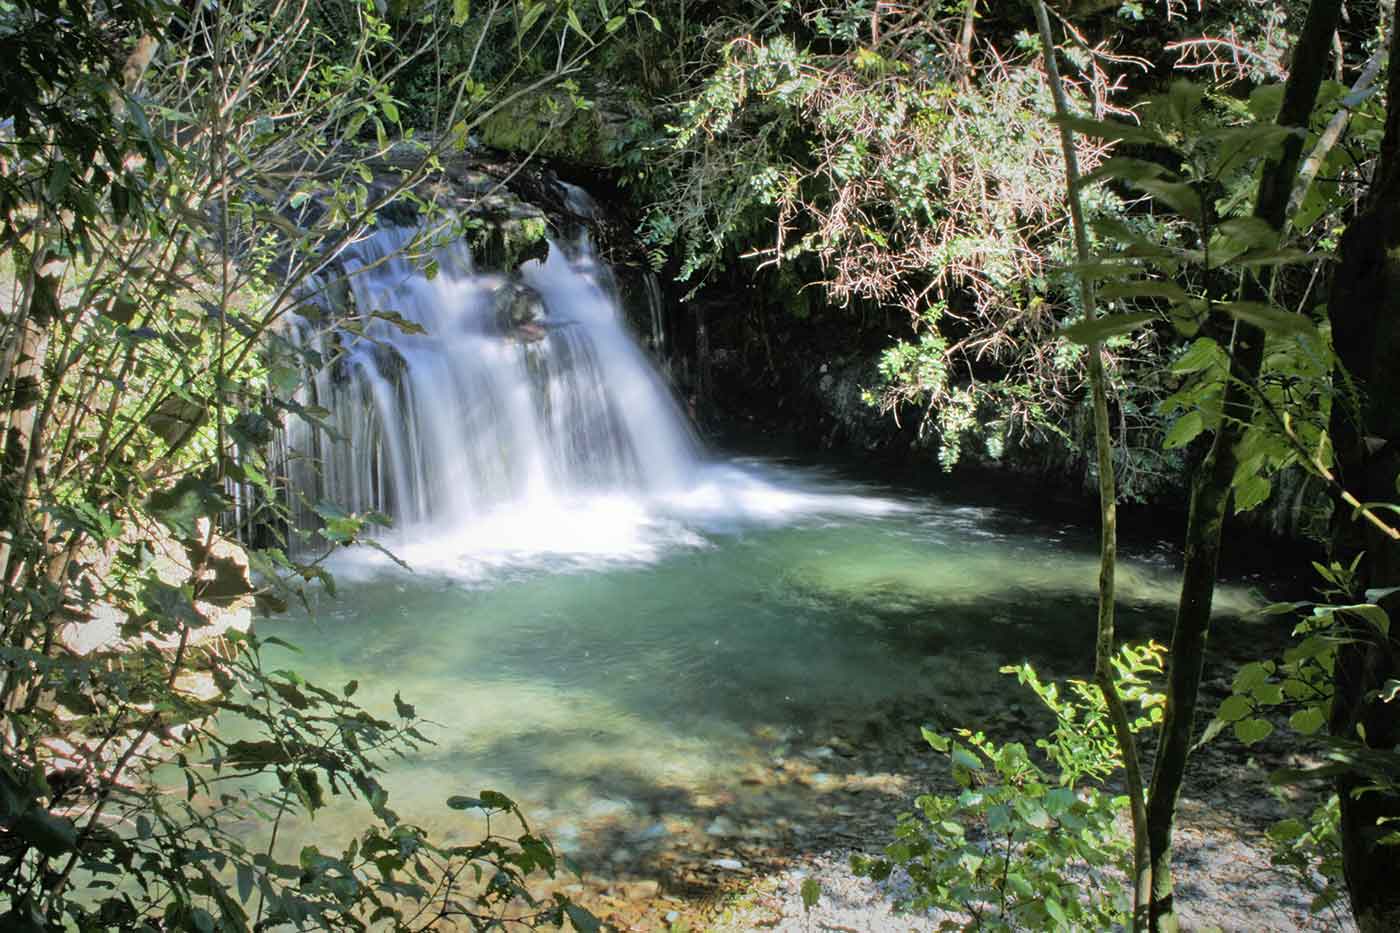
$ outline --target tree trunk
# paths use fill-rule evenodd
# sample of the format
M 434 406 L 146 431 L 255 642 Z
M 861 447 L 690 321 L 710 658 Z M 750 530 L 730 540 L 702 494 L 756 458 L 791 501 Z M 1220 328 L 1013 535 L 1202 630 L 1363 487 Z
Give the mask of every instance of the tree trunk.
M 1345 373 L 1339 373 L 1338 386 L 1355 385 L 1357 398 L 1334 400 L 1331 427 L 1339 482 L 1362 502 L 1395 501 L 1400 468 L 1400 275 L 1400 42 L 1391 40 L 1387 122 L 1379 162 L 1366 205 L 1347 228 L 1328 306 L 1335 350 Z M 1395 827 L 1382 822 L 1400 818 L 1400 796 L 1384 793 L 1352 794 L 1367 783 L 1360 775 L 1348 774 L 1336 781 L 1341 804 L 1341 830 L 1345 877 L 1358 927 L 1363 931 L 1400 930 L 1400 847 L 1374 845 L 1379 834 Z M 1400 709 L 1371 696 L 1390 679 L 1400 678 L 1400 640 L 1394 627 L 1387 638 L 1370 626 L 1356 625 L 1355 641 L 1339 646 L 1330 727 L 1333 735 L 1356 740 L 1361 724 L 1367 746 L 1392 750 L 1400 741 Z M 1361 589 L 1400 586 L 1400 546 L 1371 523 L 1357 521 L 1350 510 L 1336 509 L 1332 538 L 1337 558 L 1347 562 L 1364 550 L 1365 558 L 1359 568 Z M 1395 619 L 1400 613 L 1400 601 L 1392 597 L 1381 602 Z
M 1236 448 L 1254 412 L 1251 391 L 1262 365 L 1265 336 L 1261 330 L 1241 322 L 1235 327 L 1230 378 L 1225 390 L 1221 425 L 1194 478 L 1184 548 L 1183 580 L 1169 659 L 1167 702 L 1148 801 L 1148 825 L 1153 887 L 1150 917 L 1153 930 L 1177 930 L 1171 868 L 1174 819 L 1195 729 L 1195 714 L 1205 655 L 1220 549 L 1221 529 L 1232 493 L 1231 484 L 1238 462 Z M 1286 126 L 1307 126 L 1323 79 L 1332 37 L 1340 17 L 1341 0 L 1313 0 L 1299 38 L 1277 123 Z M 1254 214 L 1281 232 L 1301 154 L 1302 140 L 1291 135 L 1278 155 L 1266 161 Z M 1243 298 L 1256 301 L 1267 294 L 1267 282 L 1262 276 L 1246 278 Z
M 1124 765 L 1133 835 L 1133 931 L 1146 929 L 1151 889 L 1150 859 L 1142 768 L 1129 717 L 1114 679 L 1113 658 L 1116 652 L 1115 621 L 1117 535 L 1116 530 L 1116 488 L 1102 347 L 1096 340 L 1088 346 L 1089 375 L 1092 393 L 1101 521 L 1099 595 L 1095 648 L 1095 678 L 1104 697 Z M 1084 265 L 1092 260 L 1079 190 L 1080 172 L 1072 131 L 1062 122 L 1060 132 L 1077 260 Z M 1042 42 L 1045 65 L 1057 115 L 1064 120 L 1072 115 L 1055 58 L 1056 49 L 1044 0 L 1037 0 L 1034 9 Z M 1085 320 L 1093 322 L 1098 316 L 1094 283 L 1088 275 L 1079 276 Z M 969 45 L 974 4 L 969 0 L 966 33 Z
M 29 284 L 16 327 L 7 384 L 0 386 L 0 396 L 7 404 L 2 448 L 0 452 L 0 581 L 9 586 L 16 577 L 15 571 L 23 557 L 23 541 L 28 520 L 25 502 L 28 492 L 25 480 L 35 440 L 33 434 L 42 398 L 42 377 L 51 324 L 57 315 L 60 277 L 42 274 L 42 260 L 29 278 Z

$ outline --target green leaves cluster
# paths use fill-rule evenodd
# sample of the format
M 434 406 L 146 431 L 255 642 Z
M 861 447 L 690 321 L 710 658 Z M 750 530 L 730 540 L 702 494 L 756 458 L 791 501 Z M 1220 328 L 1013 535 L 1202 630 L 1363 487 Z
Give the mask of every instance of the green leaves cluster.
M 0 809 L 5 865 L 0 884 L 4 929 L 185 929 L 511 927 L 597 923 L 565 899 L 532 900 L 529 877 L 557 870 L 555 855 L 506 798 L 482 792 L 469 805 L 504 827 L 470 844 L 445 845 L 395 815 L 378 780 L 385 761 L 427 741 L 411 704 L 398 699 L 392 721 L 353 705 L 354 683 L 335 693 L 263 664 L 268 641 L 240 633 L 254 600 L 272 610 L 318 586 L 335 591 L 324 561 L 334 549 L 368 543 L 385 518 L 314 502 L 318 525 L 295 535 L 274 439 L 290 418 L 313 423 L 334 444 L 324 410 L 298 398 L 304 373 L 335 365 L 337 351 L 288 353 L 278 330 L 342 250 L 402 200 L 430 227 L 436 212 L 410 193 L 483 116 L 488 95 L 454 82 L 451 124 L 463 131 L 423 145 L 405 129 L 395 76 L 433 43 L 402 44 L 375 3 L 322 4 L 313 18 L 287 3 L 0 5 L 0 35 L 17 56 L 5 70 L 0 135 L 0 256 L 13 271 L 11 303 L 0 317 L 0 419 L 7 437 L 0 467 Z M 346 849 L 282 861 L 268 840 L 333 803 L 367 808 L 361 835 Z M 386 314 L 362 309 L 337 323 L 348 333 Z
M 1335 672 L 1339 649 L 1357 641 L 1383 643 L 1389 636 L 1391 617 L 1379 604 L 1389 591 L 1356 592 L 1359 557 L 1351 563 L 1313 564 L 1322 582 L 1323 601 L 1275 603 L 1261 611 L 1267 617 L 1293 619 L 1292 641 L 1280 658 L 1259 660 L 1242 665 L 1232 681 L 1230 694 L 1221 704 L 1199 742 L 1204 745 L 1229 728 L 1244 745 L 1254 745 L 1276 733 L 1276 723 L 1286 718 L 1287 728 L 1318 750 L 1324 763 L 1310 767 L 1278 769 L 1270 777 L 1274 785 L 1304 784 L 1355 771 L 1367 776 L 1356 793 L 1390 792 L 1400 784 L 1400 760 L 1391 752 L 1368 747 L 1363 725 L 1355 735 L 1327 735 L 1335 691 Z M 1339 804 L 1336 794 L 1330 794 L 1301 816 L 1284 819 L 1269 829 L 1274 864 L 1293 870 L 1304 886 L 1316 891 L 1311 910 L 1318 912 L 1338 902 L 1344 893 Z M 1390 681 L 1372 698 L 1388 704 L 1400 696 L 1400 681 Z M 1390 832 L 1375 840 L 1378 845 L 1400 845 L 1400 832 Z
M 1306 131 L 1267 122 L 1277 110 L 1280 88 L 1268 85 L 1254 91 L 1247 106 L 1221 102 L 1200 85 L 1180 81 L 1143 109 L 1141 125 L 1085 120 L 1070 121 L 1077 131 L 1138 146 L 1154 154 L 1152 161 L 1126 156 L 1113 156 L 1082 180 L 1087 185 L 1110 181 L 1142 196 L 1154 211 L 1164 209 L 1171 225 L 1167 237 L 1147 237 L 1117 219 L 1099 219 L 1094 231 L 1108 247 L 1093 263 L 1076 267 L 1076 273 L 1093 284 L 1110 312 L 1095 321 L 1073 323 L 1061 333 L 1080 344 L 1167 326 L 1189 344 L 1168 363 L 1175 389 L 1157 402 L 1157 412 L 1171 421 L 1161 443 L 1168 450 L 1182 448 L 1221 426 L 1226 384 L 1234 379 L 1228 347 L 1236 323 L 1260 329 L 1267 341 L 1260 378 L 1242 387 L 1254 397 L 1257 414 L 1245 430 L 1232 483 L 1236 511 L 1250 510 L 1269 499 L 1272 474 L 1293 464 L 1326 464 L 1330 455 L 1325 440 L 1334 358 L 1326 333 L 1305 310 L 1291 311 L 1278 303 L 1287 283 L 1279 277 L 1294 265 L 1320 262 L 1320 254 L 1287 246 L 1268 222 L 1249 213 L 1258 164 L 1288 138 Z M 1261 281 L 1259 299 L 1242 300 L 1237 291 L 1241 278 Z
M 1123 767 L 1099 687 L 1078 680 L 1061 685 L 1041 681 L 1031 664 L 1003 668 L 1029 687 L 1054 716 L 1057 724 L 1050 736 L 1036 741 L 1046 764 L 1039 763 L 1022 743 L 997 744 L 980 733 L 960 728 L 952 737 L 924 729 L 925 740 L 947 757 L 954 780 L 964 789 L 954 795 L 930 794 L 916 799 L 917 812 L 900 816 L 895 840 L 879 858 L 855 856 L 851 862 L 857 872 L 881 880 L 898 867 L 908 873 L 916 893 L 906 906 L 921 911 L 940 909 L 966 918 L 945 920 L 943 927 L 989 929 L 1106 928 L 1124 923 L 1131 914 L 1131 895 L 1123 882 L 1132 865 L 1131 845 L 1118 822 L 1127 809 L 1127 798 L 1104 792 L 1101 784 Z M 1156 689 L 1165 648 L 1153 643 L 1124 647 L 1114 658 L 1115 679 L 1123 696 L 1142 710 L 1132 728 L 1143 729 L 1160 718 L 1164 698 Z
M 770 10 L 758 27 L 731 36 L 670 127 L 670 146 L 648 170 L 663 179 L 641 232 L 656 257 L 679 253 L 678 279 L 700 283 L 719 268 L 748 259 L 774 284 L 819 285 L 832 316 L 896 308 L 909 315 L 881 362 L 881 378 L 867 396 L 884 411 L 919 422 L 923 439 L 949 465 L 959 460 L 963 437 L 984 434 L 998 449 L 1010 435 L 1052 433 L 1082 377 L 1082 359 L 1054 352 L 1056 328 L 1068 310 L 1053 287 L 1051 265 L 1070 255 L 1065 206 L 1052 192 L 1063 190 L 1064 176 L 1042 76 L 1025 47 L 1008 44 L 963 66 L 956 52 L 963 5 L 950 4 L 931 14 L 867 3 L 804 2 Z M 1094 209 L 1116 215 L 1122 208 L 1113 192 L 1097 192 Z

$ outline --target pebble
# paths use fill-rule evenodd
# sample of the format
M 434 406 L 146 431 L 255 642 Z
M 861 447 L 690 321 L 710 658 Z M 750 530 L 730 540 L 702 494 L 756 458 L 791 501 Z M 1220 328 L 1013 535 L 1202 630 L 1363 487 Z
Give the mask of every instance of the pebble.
M 744 863 L 737 859 L 727 858 L 710 859 L 709 864 L 718 868 L 731 871 L 738 871 L 744 869 Z
M 706 834 L 714 836 L 732 836 L 739 835 L 739 828 L 733 821 L 724 815 L 718 816 L 705 827 Z

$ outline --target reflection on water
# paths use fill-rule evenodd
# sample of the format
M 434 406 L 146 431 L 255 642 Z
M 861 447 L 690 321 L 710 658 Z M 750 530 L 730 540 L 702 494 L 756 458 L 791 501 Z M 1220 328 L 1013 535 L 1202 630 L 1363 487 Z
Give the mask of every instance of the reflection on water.
M 1091 531 L 1049 526 L 996 509 L 958 507 L 745 462 L 705 467 L 700 481 L 684 493 L 647 499 L 598 497 L 486 516 L 477 524 L 390 543 L 417 571 L 410 574 L 371 554 L 347 555 L 336 567 L 341 597 L 321 602 L 314 619 L 290 618 L 261 626 L 302 646 L 292 665 L 313 681 L 333 685 L 359 678 L 364 705 L 384 710 L 398 689 L 434 724 L 435 748 L 393 767 L 387 781 L 396 810 L 432 827 L 446 796 L 491 787 L 513 795 L 569 839 L 566 822 L 613 810 L 644 821 L 665 794 L 697 794 L 735 785 L 740 767 L 765 751 L 759 736 L 798 733 L 812 724 L 904 696 L 934 696 L 994 677 L 997 663 L 1029 657 L 1087 669 L 1092 648 L 1097 563 Z M 1174 576 L 1160 563 L 1128 561 L 1119 573 L 1125 635 L 1161 634 L 1176 596 Z M 1253 601 L 1240 589 L 1223 588 L 1216 601 L 1219 611 L 1244 613 Z

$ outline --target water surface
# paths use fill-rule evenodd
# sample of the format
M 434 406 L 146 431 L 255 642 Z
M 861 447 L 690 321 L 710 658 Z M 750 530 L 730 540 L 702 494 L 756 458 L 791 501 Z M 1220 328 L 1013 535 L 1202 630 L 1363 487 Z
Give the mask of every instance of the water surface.
M 393 768 L 387 782 L 395 809 L 429 825 L 444 817 L 444 798 L 489 787 L 515 796 L 567 838 L 578 819 L 608 814 L 642 823 L 657 817 L 657 800 L 735 789 L 741 769 L 771 754 L 775 735 L 798 747 L 817 743 L 821 724 L 913 698 L 985 692 L 1000 663 L 1027 658 L 1082 672 L 1091 662 L 1097 565 L 1092 532 L 992 508 L 964 506 L 806 471 L 744 461 L 703 465 L 696 484 L 672 495 L 579 497 L 530 508 L 517 505 L 438 532 L 425 527 L 387 542 L 415 571 L 407 572 L 371 552 L 349 554 L 334 564 L 340 597 L 321 601 L 313 618 L 294 617 L 262 627 L 302 646 L 293 663 L 311 680 L 332 686 L 356 678 L 364 685 L 356 700 L 386 712 L 397 690 L 429 720 L 436 746 Z M 1128 559 L 1120 572 L 1121 616 L 1126 633 L 1163 635 L 1176 595 L 1176 577 L 1162 559 Z M 1218 612 L 1245 613 L 1254 602 L 1242 589 L 1225 587 L 1217 600 Z

